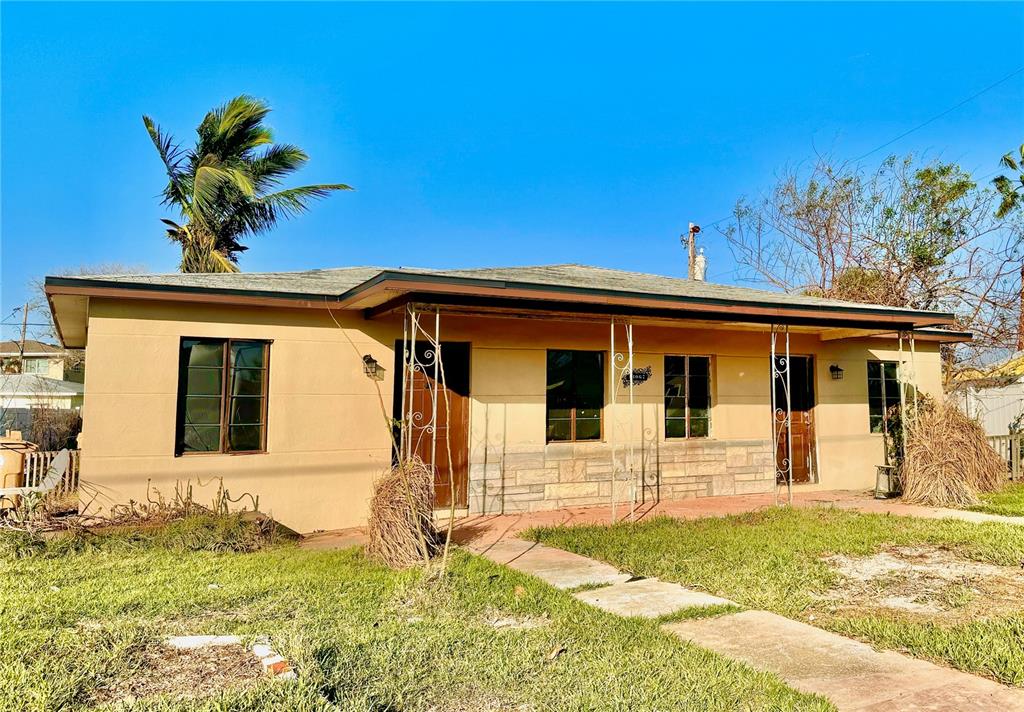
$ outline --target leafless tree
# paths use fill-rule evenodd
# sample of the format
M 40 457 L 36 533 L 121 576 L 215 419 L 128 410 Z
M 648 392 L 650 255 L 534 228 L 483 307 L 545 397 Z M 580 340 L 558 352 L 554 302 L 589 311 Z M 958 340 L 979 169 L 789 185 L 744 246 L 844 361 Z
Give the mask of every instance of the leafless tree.
M 786 169 L 766 196 L 755 201 L 739 200 L 731 221 L 719 230 L 726 237 L 743 277 L 784 290 L 831 298 L 912 308 L 950 311 L 957 316 L 957 326 L 975 333 L 974 341 L 947 351 L 947 377 L 959 368 L 987 363 L 1013 351 L 1017 338 L 1020 278 L 1019 255 L 1014 254 L 1024 232 L 1024 220 L 1019 212 L 997 218 L 998 193 L 976 184 L 968 173 L 955 164 L 918 160 L 913 156 L 888 158 L 873 172 L 820 155 L 809 167 Z
M 37 278 L 30 282 L 32 297 L 28 303 L 28 307 L 35 316 L 33 320 L 40 325 L 33 328 L 32 337 L 52 344 L 58 341 L 57 331 L 44 290 L 45 278 Z M 143 265 L 128 265 L 114 262 L 80 266 L 56 271 L 52 276 L 79 276 L 84 277 L 110 275 L 142 274 L 150 271 Z M 84 363 L 84 351 L 79 349 L 68 349 L 64 368 L 71 370 L 81 367 Z

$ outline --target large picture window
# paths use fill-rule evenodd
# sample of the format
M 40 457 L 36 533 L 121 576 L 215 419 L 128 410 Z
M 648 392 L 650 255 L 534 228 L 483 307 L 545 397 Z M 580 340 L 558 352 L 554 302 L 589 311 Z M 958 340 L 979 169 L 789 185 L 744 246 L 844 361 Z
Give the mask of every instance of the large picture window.
M 600 440 L 602 435 L 601 413 L 604 402 L 604 353 L 597 351 L 551 350 L 547 351 L 547 419 L 546 438 L 548 442 Z
M 897 375 L 897 363 L 890 361 L 869 361 L 867 365 L 868 385 L 869 425 L 872 433 L 887 433 L 890 427 L 889 420 L 892 416 L 894 406 L 898 409 L 900 402 L 900 387 Z
M 269 342 L 249 340 L 186 338 L 181 341 L 179 367 L 176 454 L 261 452 L 265 451 Z
M 711 390 L 710 385 L 710 358 L 706 356 L 665 356 L 665 438 L 700 438 L 709 436 L 710 428 Z

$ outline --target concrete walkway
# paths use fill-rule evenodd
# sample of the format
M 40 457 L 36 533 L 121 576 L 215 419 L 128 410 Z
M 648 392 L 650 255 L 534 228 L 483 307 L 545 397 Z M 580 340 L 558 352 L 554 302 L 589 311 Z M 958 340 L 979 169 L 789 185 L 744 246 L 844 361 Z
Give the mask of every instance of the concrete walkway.
M 1024 693 L 992 681 L 892 652 L 877 651 L 866 644 L 764 611 L 744 612 L 667 624 L 664 629 L 687 641 L 779 676 L 796 689 L 825 696 L 840 710 L 960 711 L 1024 712 Z M 561 589 L 595 586 L 572 594 L 580 600 L 617 615 L 656 618 L 688 608 L 728 605 L 733 602 L 658 579 L 638 579 L 607 564 L 569 552 L 521 540 L 504 538 L 492 543 L 479 543 L 469 548 L 498 563 L 535 576 Z
M 738 614 L 667 624 L 665 629 L 690 642 L 748 664 L 754 668 L 776 674 L 797 690 L 826 696 L 839 710 L 868 710 L 1014 712 L 1024 709 L 1024 691 L 1006 687 L 996 682 L 892 652 L 874 650 L 872 646 L 765 611 L 746 611 Z
M 1024 516 L 1007 516 L 955 509 L 930 507 L 906 504 L 897 499 L 887 500 L 877 500 L 867 494 L 856 492 L 823 492 L 819 493 L 809 493 L 800 497 L 796 503 L 799 506 L 831 506 L 868 513 L 877 513 L 933 519 L 954 519 L 974 523 L 994 522 L 1017 525 L 1024 525 Z

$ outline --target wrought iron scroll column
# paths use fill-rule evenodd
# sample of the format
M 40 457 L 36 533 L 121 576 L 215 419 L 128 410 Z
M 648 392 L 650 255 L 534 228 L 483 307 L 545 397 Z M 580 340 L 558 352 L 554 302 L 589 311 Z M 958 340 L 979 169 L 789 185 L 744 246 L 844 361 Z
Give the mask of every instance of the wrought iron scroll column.
M 772 411 L 773 453 L 775 468 L 775 504 L 779 499 L 779 485 L 785 485 L 787 493 L 787 502 L 792 505 L 793 497 L 792 429 L 791 384 L 791 362 L 789 332 L 788 325 L 772 324 L 770 338 L 771 362 L 771 382 L 770 386 Z M 785 403 L 779 403 L 777 395 L 781 387 Z M 785 447 L 783 458 L 779 458 L 780 445 Z
M 906 423 L 916 418 L 918 405 L 917 396 L 916 373 L 916 354 L 914 334 L 912 330 L 898 332 L 898 340 L 899 360 L 897 368 L 897 377 L 900 395 L 900 416 Z M 904 346 L 905 341 L 909 347 L 909 362 L 905 355 Z M 912 408 L 907 410 L 908 388 Z
M 429 311 L 424 313 L 414 303 L 406 307 L 403 326 L 403 359 L 401 441 L 402 458 L 408 461 L 417 453 L 422 452 L 420 448 L 424 437 L 430 437 L 430 461 L 424 463 L 433 470 L 436 462 L 437 438 L 437 422 L 439 373 L 441 354 L 439 309 L 433 308 L 433 334 L 424 327 L 421 319 L 426 315 L 430 324 Z M 416 407 L 412 389 L 418 371 L 423 378 L 429 373 L 433 378 L 424 380 L 426 389 L 430 396 L 429 420 L 424 421 L 425 414 Z M 426 341 L 426 346 L 421 355 L 417 350 L 417 341 Z
M 610 329 L 609 399 L 610 403 L 610 416 L 608 426 L 608 435 L 611 452 L 611 518 L 613 522 L 617 520 L 618 486 L 620 482 L 629 480 L 630 520 L 635 519 L 637 499 L 637 469 L 635 465 L 634 400 L 634 373 L 633 326 L 630 320 L 620 323 L 624 330 L 626 350 L 622 353 L 616 349 L 616 319 L 611 319 Z M 621 446 L 616 436 L 616 426 L 623 420 L 617 407 L 618 401 L 618 386 L 621 381 L 628 389 L 628 415 L 625 421 L 626 440 Z

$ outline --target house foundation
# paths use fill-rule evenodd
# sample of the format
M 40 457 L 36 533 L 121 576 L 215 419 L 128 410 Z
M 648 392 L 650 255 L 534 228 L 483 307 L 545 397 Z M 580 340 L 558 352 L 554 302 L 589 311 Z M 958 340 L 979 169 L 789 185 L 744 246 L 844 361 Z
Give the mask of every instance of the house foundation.
M 480 454 L 470 463 L 469 510 L 475 514 L 495 514 L 539 511 L 578 506 L 608 505 L 612 500 L 612 486 L 616 488 L 616 499 L 625 512 L 632 505 L 631 492 L 637 491 L 637 505 L 669 500 L 722 495 L 769 493 L 774 491 L 775 470 L 771 440 L 740 440 L 720 441 L 710 439 L 673 442 L 651 442 L 637 449 L 637 470 L 632 476 L 621 472 L 612 477 L 611 446 L 606 443 L 554 443 L 539 448 Z

